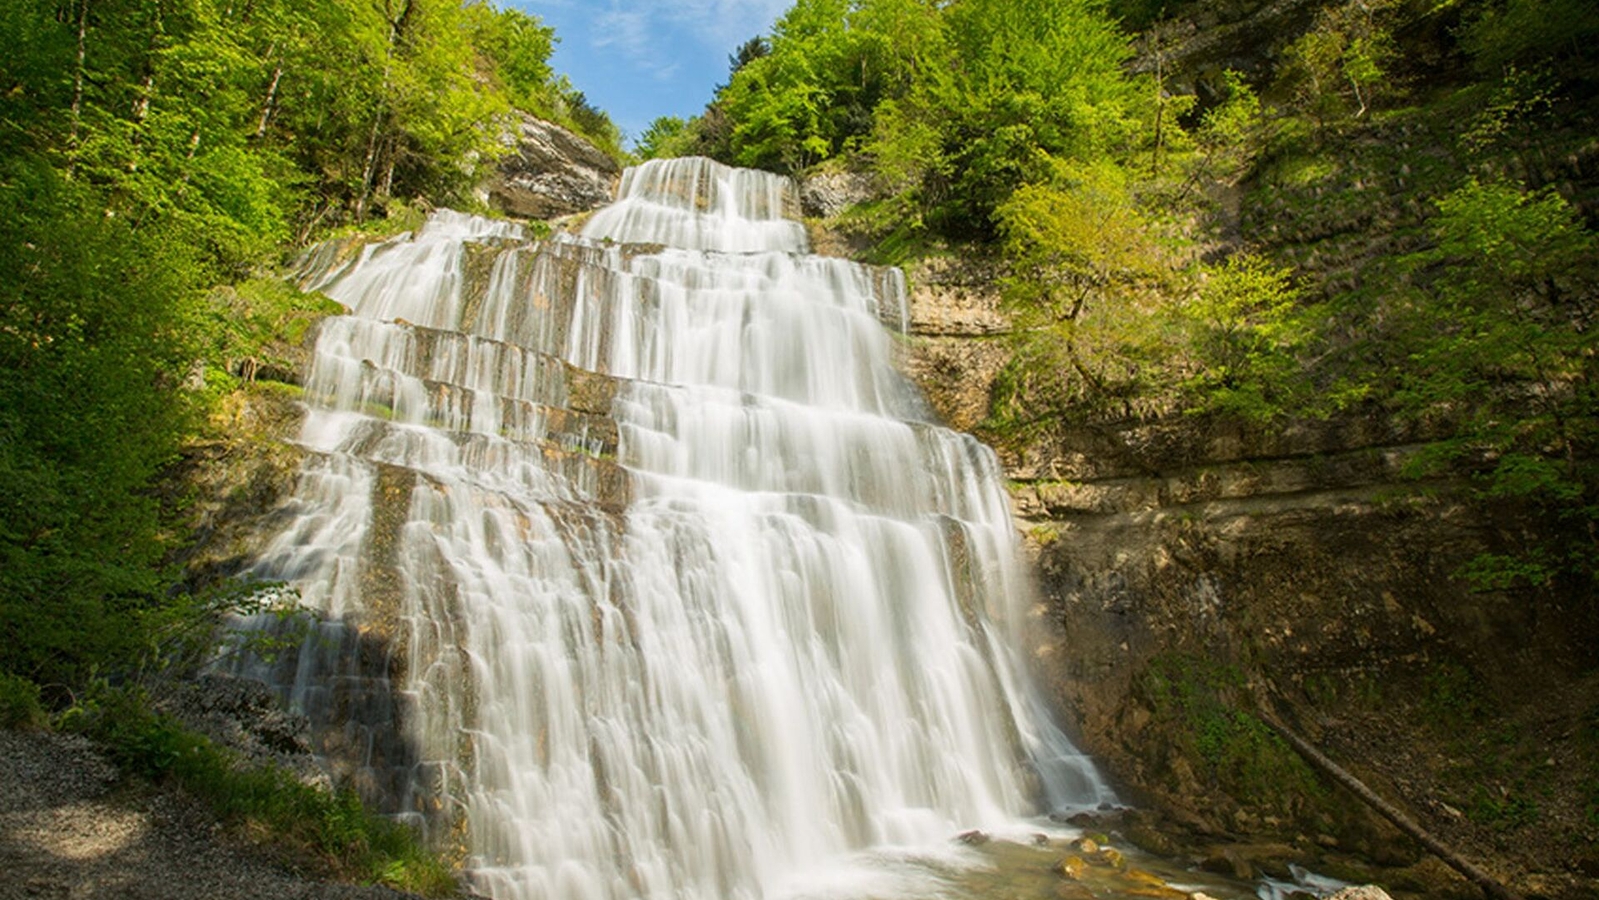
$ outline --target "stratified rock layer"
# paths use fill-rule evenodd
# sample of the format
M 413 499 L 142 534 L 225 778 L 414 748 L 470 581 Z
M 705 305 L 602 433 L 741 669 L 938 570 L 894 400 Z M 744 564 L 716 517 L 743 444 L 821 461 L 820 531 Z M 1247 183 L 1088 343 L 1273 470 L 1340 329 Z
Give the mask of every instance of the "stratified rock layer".
M 592 210 L 609 203 L 621 169 L 617 162 L 583 138 L 557 125 L 521 114 L 510 137 L 514 144 L 513 152 L 500 161 L 497 172 L 487 186 L 488 199 L 493 206 L 512 216 L 531 219 L 549 219 Z

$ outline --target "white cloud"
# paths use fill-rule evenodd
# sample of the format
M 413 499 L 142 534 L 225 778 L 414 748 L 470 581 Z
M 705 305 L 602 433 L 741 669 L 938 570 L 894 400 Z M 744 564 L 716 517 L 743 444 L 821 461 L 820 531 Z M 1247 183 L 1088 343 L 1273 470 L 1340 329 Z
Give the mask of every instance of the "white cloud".
M 648 10 L 622 9 L 619 4 L 613 4 L 612 8 L 599 14 L 594 21 L 591 42 L 596 49 L 614 49 L 659 80 L 669 80 L 680 66 L 670 46 L 676 42 L 664 40 L 660 27 L 654 23 Z
M 590 43 L 594 48 L 616 53 L 661 82 L 677 73 L 685 53 L 726 53 L 746 39 L 768 31 L 774 19 L 789 7 L 793 0 L 600 0 L 591 15 Z M 572 0 L 535 0 L 534 6 L 573 8 Z
M 682 44 L 685 38 L 698 44 L 700 50 L 723 51 L 769 29 L 772 22 L 791 5 L 792 0 L 609 0 L 609 10 L 597 16 L 597 45 L 623 47 L 653 56 L 689 52 Z

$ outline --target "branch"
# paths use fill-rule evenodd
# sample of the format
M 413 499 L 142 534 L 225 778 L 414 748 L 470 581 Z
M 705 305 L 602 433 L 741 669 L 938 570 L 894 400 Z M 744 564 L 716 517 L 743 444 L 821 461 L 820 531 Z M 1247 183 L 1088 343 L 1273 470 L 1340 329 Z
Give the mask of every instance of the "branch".
M 1361 800 L 1478 887 L 1492 900 L 1523 900 L 1501 883 L 1434 837 L 1401 810 L 1386 801 L 1355 777 L 1278 721 L 1259 704 L 1259 715 L 1262 721 L 1280 736 L 1308 763 L 1353 793 Z

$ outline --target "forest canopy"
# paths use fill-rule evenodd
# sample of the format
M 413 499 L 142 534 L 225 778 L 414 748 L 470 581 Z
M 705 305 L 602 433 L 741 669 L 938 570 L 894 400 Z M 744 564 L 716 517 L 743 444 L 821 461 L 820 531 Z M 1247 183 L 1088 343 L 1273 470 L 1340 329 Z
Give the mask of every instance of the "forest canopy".
M 1521 502 L 1564 538 L 1476 571 L 1476 584 L 1545 583 L 1563 573 L 1599 574 L 1599 443 L 1593 317 L 1599 280 L 1593 180 L 1549 160 L 1585 158 L 1595 126 L 1592 101 L 1599 92 L 1599 6 L 1577 0 L 1324 1 L 1301 6 L 1298 20 L 1233 55 L 1256 61 L 1244 72 L 1198 62 L 1176 21 L 1198 0 L 798 0 L 771 30 L 730 61 L 730 79 L 699 118 L 656 123 L 644 155 L 698 154 L 779 171 L 850 170 L 872 184 L 871 194 L 830 223 L 864 242 L 877 262 L 906 263 L 941 255 L 989 260 L 1013 321 L 1011 362 L 993 389 L 986 438 L 1022 442 L 1067 424 L 1217 415 L 1265 426 L 1291 417 L 1378 416 L 1440 440 L 1417 472 L 1470 474 L 1483 502 Z
M 187 602 L 165 562 L 183 538 L 165 532 L 153 480 L 203 424 L 209 406 L 232 381 L 225 358 L 243 353 L 240 300 L 263 292 L 215 290 L 243 280 L 316 234 L 360 224 L 419 202 L 472 205 L 471 188 L 506 147 L 505 134 L 517 109 L 568 125 L 619 155 L 619 131 L 549 64 L 555 35 L 533 15 L 471 0 L 0 0 L 0 33 L 8 52 L 0 62 L 0 668 L 43 683 L 78 684 L 92 671 L 125 674 L 148 650 L 154 624 Z

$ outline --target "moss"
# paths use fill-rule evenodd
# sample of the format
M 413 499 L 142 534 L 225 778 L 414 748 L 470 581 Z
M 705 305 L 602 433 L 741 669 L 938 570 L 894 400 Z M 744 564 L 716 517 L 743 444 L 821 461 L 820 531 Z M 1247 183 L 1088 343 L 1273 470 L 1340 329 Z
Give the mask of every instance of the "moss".
M 1447 731 L 1453 731 L 1482 721 L 1485 711 L 1485 699 L 1482 692 L 1482 681 L 1461 665 L 1443 661 L 1431 668 L 1425 676 L 1421 707 L 1429 722 Z
M 1247 692 L 1240 669 L 1211 660 L 1176 654 L 1155 657 L 1144 674 L 1142 688 L 1156 709 L 1176 726 L 1178 750 L 1199 765 L 1195 766 L 1215 787 L 1243 803 L 1293 814 L 1325 801 L 1328 792 L 1312 770 L 1258 717 L 1239 708 Z

